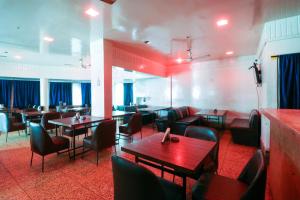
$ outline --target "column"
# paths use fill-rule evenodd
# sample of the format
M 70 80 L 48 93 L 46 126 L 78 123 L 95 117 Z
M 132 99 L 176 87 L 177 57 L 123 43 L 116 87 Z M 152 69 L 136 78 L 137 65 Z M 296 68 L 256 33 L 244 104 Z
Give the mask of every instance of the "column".
M 48 110 L 49 108 L 49 83 L 47 78 L 41 78 L 40 81 L 40 105 L 43 106 L 44 106 L 45 110 Z
M 91 67 L 91 82 L 92 104 L 92 115 L 94 116 L 105 117 L 110 118 L 112 114 L 112 46 L 111 42 L 103 39 L 103 32 L 104 16 L 109 17 L 110 13 L 107 12 L 98 1 L 93 1 L 95 8 L 99 10 L 97 11 L 101 14 L 95 18 L 91 19 L 90 47 Z

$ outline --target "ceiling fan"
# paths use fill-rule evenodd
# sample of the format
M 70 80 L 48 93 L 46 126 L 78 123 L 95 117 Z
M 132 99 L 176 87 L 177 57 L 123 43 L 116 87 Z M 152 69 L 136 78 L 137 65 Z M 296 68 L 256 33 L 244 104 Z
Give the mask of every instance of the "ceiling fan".
M 116 2 L 116 0 L 99 0 L 101 1 L 112 5 L 112 4 Z
M 79 59 L 81 68 L 87 69 L 91 67 L 91 64 L 84 64 L 83 58 L 81 58 Z
M 176 39 L 179 41 L 185 41 L 187 44 L 187 49 L 186 49 L 188 57 L 184 58 L 183 58 L 176 59 L 180 61 L 180 63 L 183 62 L 191 62 L 205 58 L 210 57 L 210 54 L 201 55 L 197 56 L 193 56 L 192 49 L 192 43 L 193 41 L 190 36 L 187 36 L 186 39 L 182 40 L 183 39 Z

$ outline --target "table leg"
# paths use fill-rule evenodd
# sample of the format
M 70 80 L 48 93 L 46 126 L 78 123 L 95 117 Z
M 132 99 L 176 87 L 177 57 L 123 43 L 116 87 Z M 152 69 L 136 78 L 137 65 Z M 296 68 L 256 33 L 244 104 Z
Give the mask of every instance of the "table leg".
M 75 150 L 75 127 L 73 127 L 73 158 L 75 161 L 75 153 L 76 155 Z
M 183 181 L 182 185 L 183 189 L 183 196 L 184 200 L 186 200 L 186 192 L 187 194 L 186 190 L 187 186 L 186 180 L 186 176 L 184 174 L 182 177 Z
M 56 124 L 55 126 L 56 132 L 56 136 L 58 136 L 58 129 L 57 131 L 58 128 Z

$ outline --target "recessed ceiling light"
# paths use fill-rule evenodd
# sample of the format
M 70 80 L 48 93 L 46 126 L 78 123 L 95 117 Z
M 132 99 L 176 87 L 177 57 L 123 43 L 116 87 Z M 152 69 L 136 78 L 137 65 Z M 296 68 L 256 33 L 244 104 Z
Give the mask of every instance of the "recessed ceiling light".
M 182 58 L 178 58 L 177 57 L 176 62 L 180 64 L 181 62 L 182 64 L 183 60 Z
M 217 26 L 221 27 L 224 26 L 228 25 L 228 20 L 226 19 L 221 19 L 217 21 Z
M 233 55 L 235 53 L 232 51 L 228 51 L 227 50 L 226 55 Z
M 143 69 L 146 67 L 144 65 L 139 65 L 141 66 L 138 68 Z
M 44 41 L 49 42 L 53 42 L 54 40 L 54 38 L 47 36 L 46 35 L 43 39 Z
M 18 60 L 21 60 L 22 58 L 23 57 L 19 55 L 15 55 L 14 58 Z
M 90 8 L 86 10 L 85 13 L 86 14 L 92 17 L 95 17 L 99 15 L 99 12 L 93 9 L 94 8 Z

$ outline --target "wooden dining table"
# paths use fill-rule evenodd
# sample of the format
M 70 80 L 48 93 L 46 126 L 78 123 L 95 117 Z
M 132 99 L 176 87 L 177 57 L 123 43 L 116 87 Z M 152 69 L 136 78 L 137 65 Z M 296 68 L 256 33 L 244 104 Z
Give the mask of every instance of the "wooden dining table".
M 161 133 L 159 133 L 145 138 L 137 143 L 132 143 L 125 146 L 121 147 L 121 150 L 127 153 L 134 155 L 136 163 L 140 162 L 150 166 L 173 174 L 182 177 L 183 181 L 182 184 L 183 190 L 186 197 L 186 177 L 193 177 L 201 167 L 204 161 L 215 146 L 216 142 L 209 141 L 197 139 L 181 136 L 175 135 L 171 135 L 171 137 L 176 136 L 179 140 L 179 142 L 172 142 L 170 141 L 163 144 L 161 142 L 164 135 Z
M 94 124 L 105 120 L 108 119 L 103 117 L 98 117 L 86 115 L 83 116 L 83 119 L 78 119 L 78 120 L 73 117 L 63 118 L 59 119 L 49 120 L 48 123 L 54 124 L 56 127 L 56 131 L 59 126 L 64 127 L 71 128 L 73 131 L 73 158 L 75 161 L 76 155 L 80 155 L 76 153 L 76 149 L 81 147 L 83 146 L 77 147 L 75 147 L 75 129 L 80 126 L 83 126 L 87 128 L 91 127 L 93 123 Z

